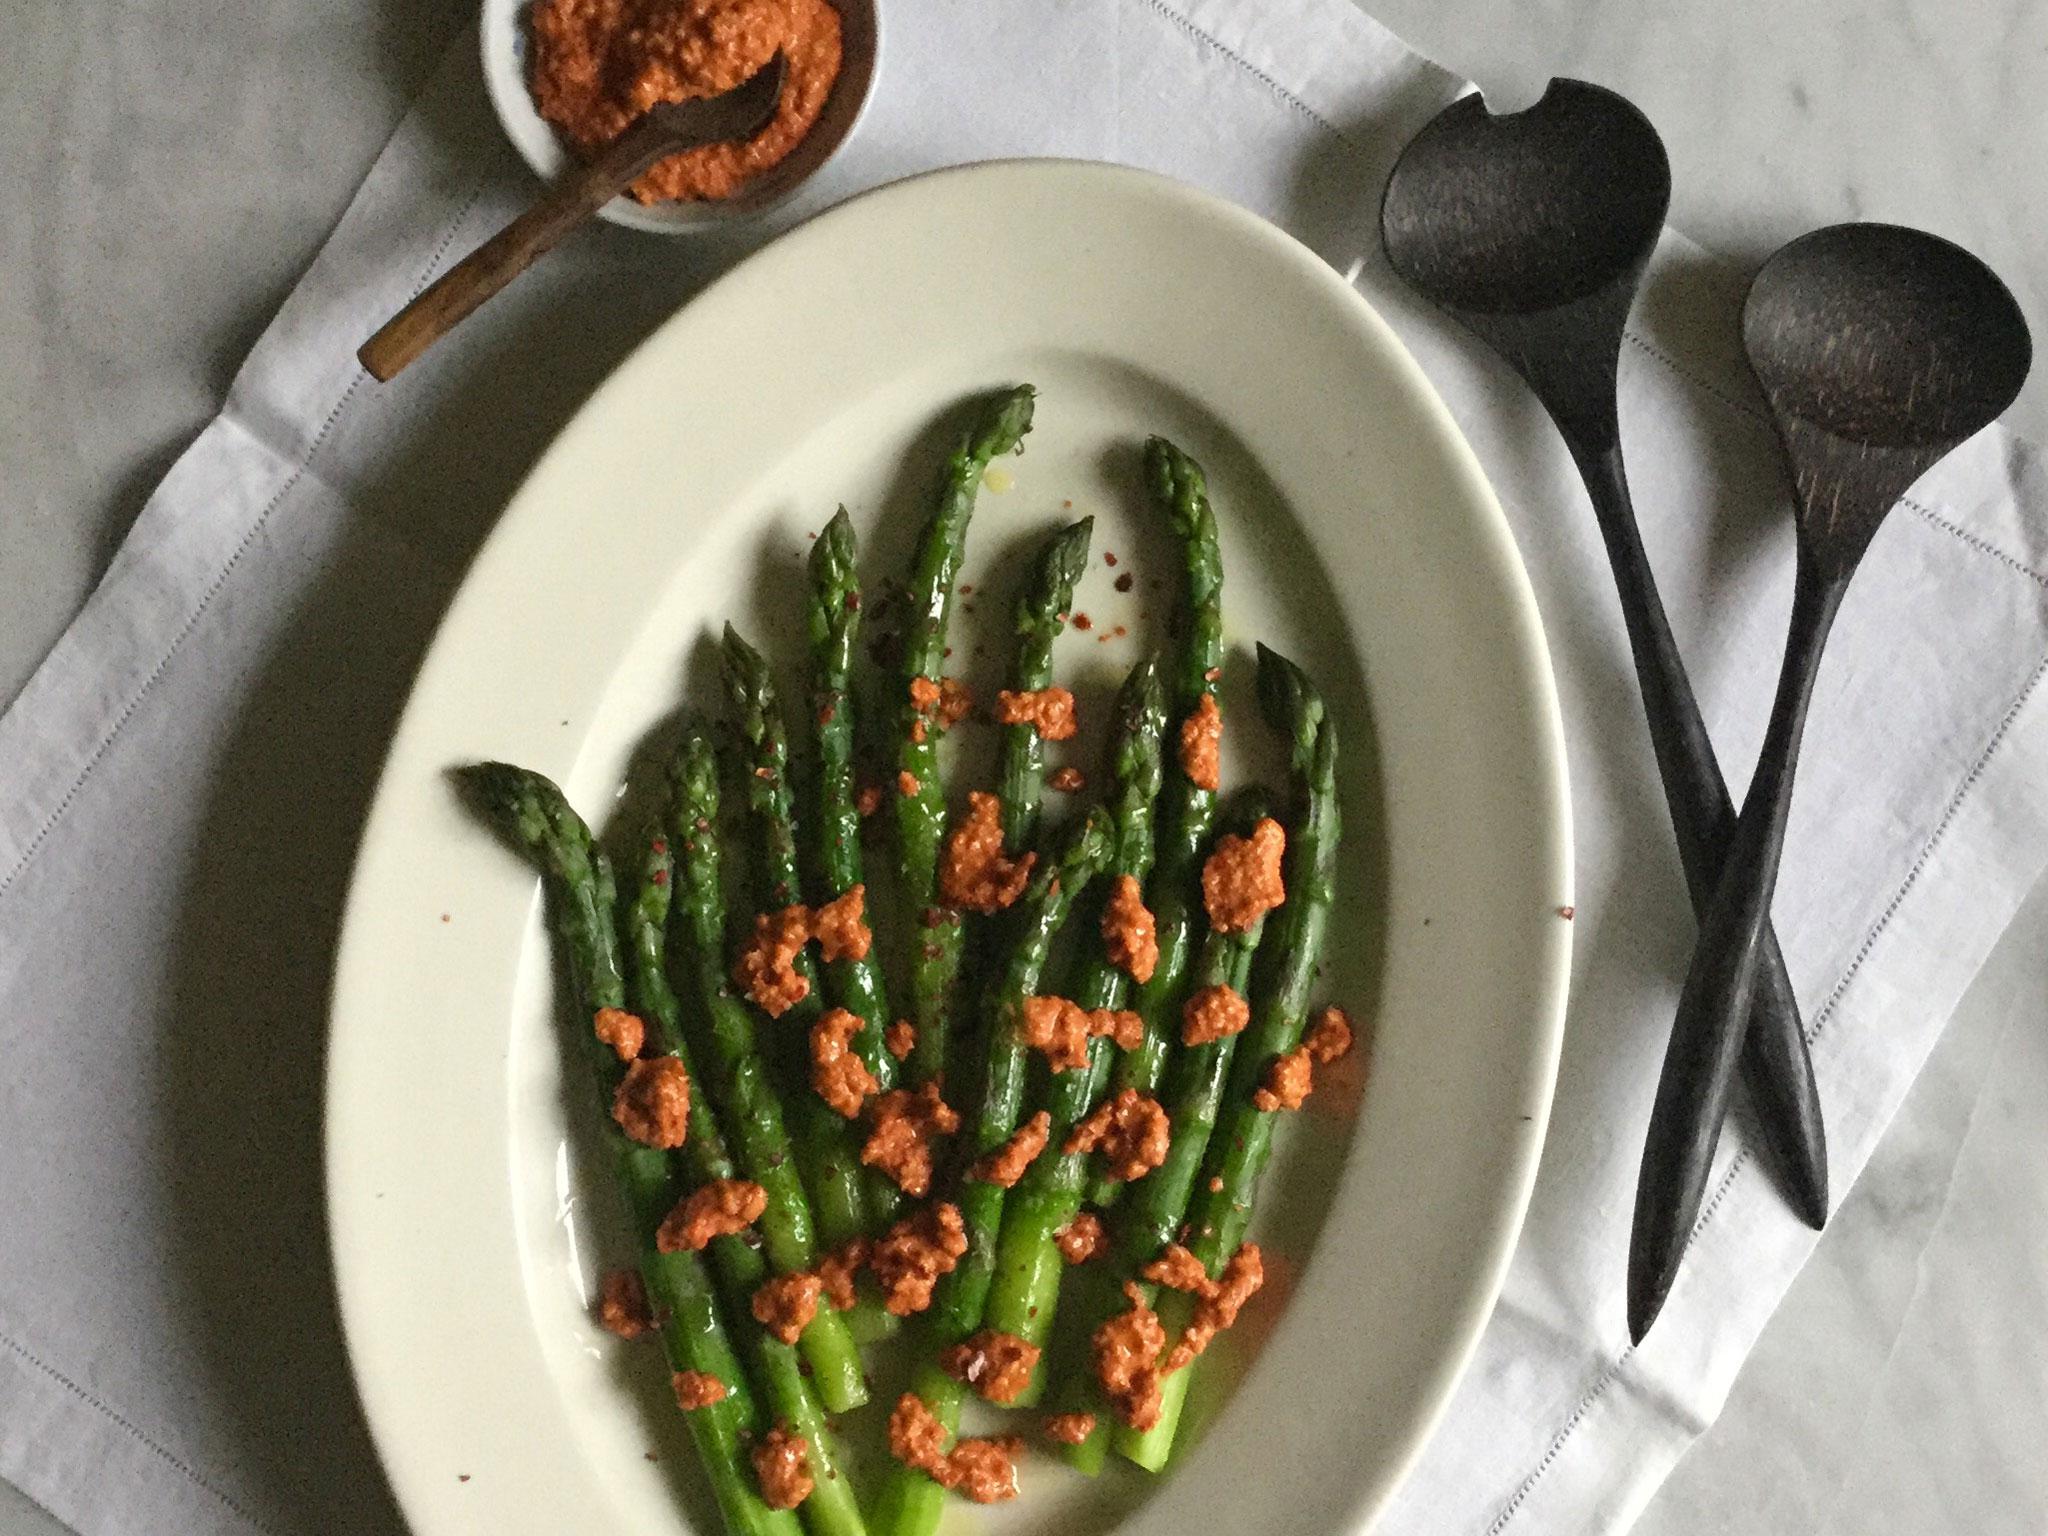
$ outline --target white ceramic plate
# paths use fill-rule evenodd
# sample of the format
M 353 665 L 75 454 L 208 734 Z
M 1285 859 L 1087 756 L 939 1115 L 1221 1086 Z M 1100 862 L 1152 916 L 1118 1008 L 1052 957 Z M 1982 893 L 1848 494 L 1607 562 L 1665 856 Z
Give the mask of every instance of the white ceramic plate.
M 1225 535 L 1228 639 L 1240 653 L 1263 638 L 1313 669 L 1343 729 L 1346 854 L 1327 990 L 1377 1026 L 1369 1087 L 1355 1062 L 1290 1127 L 1261 1211 L 1273 1282 L 1219 1351 L 1199 1442 L 1158 1481 L 1127 1467 L 1093 1486 L 1036 1457 L 1015 1506 L 953 1512 L 953 1529 L 1336 1532 L 1368 1521 L 1421 1444 L 1489 1313 L 1535 1171 L 1559 1044 L 1568 962 L 1569 810 L 1552 679 L 1533 601 L 1500 511 L 1445 410 L 1385 324 L 1311 252 L 1245 211 L 1151 175 L 1096 165 L 1020 161 L 938 173 L 860 197 L 775 242 L 677 315 L 604 385 L 540 462 L 479 557 L 423 667 L 367 823 L 338 962 L 327 1090 L 330 1217 L 346 1332 L 371 1426 L 416 1531 L 679 1533 L 703 1507 L 656 1356 L 612 1344 L 586 1318 L 592 1275 L 617 1247 L 609 1192 L 581 1174 L 588 1094 L 562 1074 L 534 883 L 457 804 L 444 770 L 484 756 L 517 760 L 554 776 L 592 820 L 607 820 L 629 764 L 687 691 L 710 704 L 707 644 L 725 618 L 794 649 L 807 535 L 843 500 L 860 523 L 870 583 L 901 564 L 959 400 L 1020 379 L 1041 388 L 1036 430 L 975 517 L 958 662 L 984 681 L 1022 542 L 1083 511 L 1097 516 L 1096 560 L 1076 602 L 1094 627 L 1063 639 L 1059 660 L 1099 733 L 1107 687 L 1161 633 L 1172 560 L 1134 485 L 1136 443 L 1164 431 L 1207 464 Z M 1230 764 L 1240 772 L 1263 751 L 1245 664 L 1226 681 Z

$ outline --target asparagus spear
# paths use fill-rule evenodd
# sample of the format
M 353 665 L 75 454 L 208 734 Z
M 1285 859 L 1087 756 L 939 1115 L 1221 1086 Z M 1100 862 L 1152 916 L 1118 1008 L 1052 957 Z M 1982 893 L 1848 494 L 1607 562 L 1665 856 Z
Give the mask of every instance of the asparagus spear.
M 801 1527 L 793 1513 L 771 1510 L 762 1499 L 747 1462 L 746 1441 L 762 1427 L 760 1409 L 723 1326 L 705 1267 L 695 1253 L 659 1253 L 653 1235 L 678 1195 L 669 1154 L 630 1139 L 604 1114 L 606 1147 L 639 1244 L 638 1266 L 649 1297 L 667 1317 L 661 1332 L 671 1369 L 713 1375 L 729 1388 L 724 1400 L 685 1415 L 727 1529 L 736 1536 L 795 1536 Z M 624 1007 L 625 997 L 613 917 L 614 885 L 609 867 L 593 846 L 588 830 L 552 782 L 537 774 L 502 763 L 484 763 L 457 770 L 458 781 L 497 830 L 539 868 L 545 883 L 554 933 L 569 962 L 571 990 L 594 1086 L 607 1110 L 624 1066 L 587 1023 L 601 1007 Z
M 1229 1035 L 1217 1040 L 1181 1048 L 1175 1053 L 1162 1103 L 1168 1108 L 1172 1126 L 1166 1159 L 1135 1184 L 1118 1211 L 1108 1252 L 1091 1263 L 1083 1279 L 1079 1308 L 1083 1337 L 1125 1307 L 1124 1283 L 1135 1283 L 1149 1304 L 1159 1288 L 1141 1279 L 1140 1270 L 1177 1236 L 1225 1090 L 1238 1036 Z M 1241 932 L 1206 931 L 1189 990 L 1223 985 L 1243 997 L 1264 927 L 1263 917 Z M 1093 1375 L 1085 1369 L 1066 1378 L 1062 1409 L 1092 1413 L 1097 1423 L 1088 1438 L 1064 1451 L 1070 1461 L 1091 1475 L 1102 1467 L 1115 1425 Z M 1269 808 L 1264 791 L 1252 786 L 1234 796 L 1225 821 L 1230 832 L 1247 836 Z
M 768 913 L 801 901 L 794 806 L 790 787 L 787 737 L 772 669 L 760 654 L 728 623 L 722 638 L 723 677 L 746 749 L 743 783 L 746 789 L 749 841 L 755 846 L 756 902 Z M 785 1091 L 799 1162 L 817 1217 L 819 1242 L 835 1249 L 868 1230 L 861 1163 L 852 1125 L 815 1094 L 809 1084 L 808 1041 L 810 1027 L 825 1011 L 818 970 L 808 947 L 797 952 L 793 966 L 809 990 L 773 1026 L 784 1038 Z
M 1196 882 L 1216 803 L 1216 792 L 1193 781 L 1181 765 L 1167 772 L 1162 798 L 1159 847 L 1147 898 L 1157 924 L 1160 959 L 1152 979 L 1138 989 L 1135 1007 L 1146 1027 L 1142 1045 L 1116 1060 L 1115 1086 L 1155 1094 L 1166 1063 L 1194 945 Z M 1162 438 L 1154 437 L 1145 446 L 1145 472 L 1152 496 L 1181 541 L 1186 586 L 1177 612 L 1169 682 L 1173 720 L 1184 723 L 1216 692 L 1222 664 L 1222 571 L 1219 534 L 1200 465 Z M 1099 1179 L 1089 1191 L 1092 1203 L 1111 1205 L 1120 1195 L 1120 1186 Z
M 937 1081 L 944 1071 L 950 1010 L 961 956 L 962 926 L 959 913 L 941 906 L 938 897 L 939 866 L 946 819 L 946 799 L 938 768 L 937 737 L 912 694 L 914 683 L 936 684 L 942 676 L 954 585 L 964 555 L 968 526 L 984 472 L 992 458 L 1017 448 L 1031 423 L 1035 391 L 1024 385 L 994 396 L 947 462 L 935 507 L 921 535 L 909 589 L 912 618 L 905 639 L 897 696 L 897 793 L 893 796 L 900 860 L 911 909 L 918 913 L 922 937 L 913 959 L 910 1019 L 917 1034 L 908 1074 L 915 1084 Z
M 850 519 L 842 507 L 822 532 L 810 556 L 807 614 L 812 664 L 812 711 L 817 743 L 817 815 L 813 824 L 819 901 L 830 900 L 865 882 L 855 779 L 855 724 L 852 673 L 861 615 L 856 541 Z M 866 1026 L 854 1037 L 854 1047 L 883 1092 L 894 1086 L 898 1064 L 883 1042 L 891 1020 L 880 962 L 872 949 L 860 959 L 840 958 L 826 966 L 827 991 L 833 1004 L 853 1012 Z M 866 1185 L 871 1225 L 881 1227 L 892 1217 L 899 1193 L 890 1181 L 879 1175 Z
M 982 1157 L 1001 1148 L 1017 1128 L 1022 1114 L 1028 1051 L 1018 1031 L 1024 1001 L 1037 992 L 1052 942 L 1081 894 L 1111 854 L 1112 827 L 1100 809 L 1069 829 L 1052 855 L 1037 868 L 1019 905 L 1018 937 L 991 996 L 980 1105 L 972 1126 L 973 1152 Z M 925 1320 L 925 1353 L 910 1385 L 950 1435 L 957 1424 L 964 1388 L 937 1364 L 942 1348 L 968 1338 L 979 1327 L 989 1290 L 1006 1192 L 1002 1186 L 975 1178 L 970 1171 L 958 1197 L 969 1245 L 956 1267 L 940 1281 Z M 945 1492 L 922 1471 L 892 1461 L 875 1513 L 874 1526 L 889 1536 L 930 1536 L 942 1511 Z
M 1252 989 L 1252 1018 L 1240 1045 L 1203 1170 L 1210 1181 L 1199 1189 L 1191 1214 L 1190 1249 L 1214 1277 L 1243 1240 L 1260 1178 L 1269 1159 L 1277 1112 L 1259 1111 L 1252 1098 L 1271 1062 L 1300 1044 L 1333 902 L 1340 825 L 1336 786 L 1337 734 L 1312 683 L 1299 668 L 1262 645 L 1259 649 L 1258 692 L 1267 721 L 1289 736 L 1296 805 L 1285 859 L 1287 899 L 1274 920 L 1272 940 L 1262 947 Z M 1193 1367 L 1166 1377 L 1162 1415 L 1156 1427 L 1120 1450 L 1151 1470 L 1161 1468 L 1170 1454 Z M 1160 1317 L 1170 1339 L 1186 1324 L 1194 1303 L 1184 1293 L 1172 1292 L 1161 1302 Z
M 734 1141 L 743 1175 L 765 1189 L 769 1204 L 759 1223 L 769 1264 L 778 1275 L 811 1269 L 816 1259 L 811 1210 L 800 1181 L 774 1087 L 756 1045 L 753 1015 L 728 989 L 723 960 L 725 917 L 717 820 L 719 801 L 715 755 L 702 720 L 693 716 L 685 720 L 683 741 L 671 766 L 671 840 L 679 851 L 678 876 L 684 969 L 696 989 L 702 1014 L 702 1083 Z M 841 1315 L 822 1307 L 798 1341 L 820 1396 L 831 1412 L 843 1412 L 867 1400 L 867 1389 L 856 1347 Z
M 1067 620 L 1075 587 L 1085 567 L 1092 535 L 1092 518 L 1084 518 L 1055 534 L 1044 546 L 1018 600 L 1015 617 L 1017 643 L 1012 663 L 1010 687 L 1019 693 L 1043 690 L 1052 682 L 1052 649 Z M 1014 855 L 1030 847 L 1036 840 L 1045 770 L 1045 742 L 1035 725 L 1027 722 L 1003 727 L 998 776 L 1005 850 Z
M 1051 1145 L 1027 1172 L 1007 1202 L 985 1322 L 990 1327 L 1043 1347 L 1052 1330 L 1064 1265 L 1054 1237 L 1079 1211 L 1089 1161 L 1084 1153 L 1063 1154 L 1057 1150 L 1071 1128 L 1090 1112 L 1107 1081 L 1115 1047 L 1105 1034 L 1092 1039 L 1087 1068 L 1053 1075 L 1046 1106 L 1051 1116 Z M 1108 805 L 1115 826 L 1115 848 L 1105 874 L 1144 880 L 1153 856 L 1153 807 L 1163 774 L 1164 694 L 1157 662 L 1148 658 L 1132 670 L 1118 694 L 1112 781 Z M 1089 947 L 1072 999 L 1087 1010 L 1122 1008 L 1131 980 L 1098 942 Z M 1045 1372 L 1041 1366 L 1016 1406 L 1035 1404 L 1043 1388 Z
M 746 1361 L 773 1417 L 806 1439 L 815 1487 L 800 1509 L 811 1536 L 864 1536 L 865 1528 L 850 1481 L 837 1467 L 837 1447 L 797 1351 L 751 1320 L 751 1298 L 770 1274 L 765 1259 L 745 1237 L 735 1234 L 714 1238 L 706 1251 L 726 1314 L 737 1319 Z M 630 1009 L 647 1023 L 660 1047 L 683 1061 L 694 1082 L 698 1076 L 681 1024 L 682 1010 L 666 974 L 667 928 L 672 903 L 674 856 L 667 838 L 657 835 L 649 839 L 641 863 L 638 891 L 625 911 Z M 697 1186 L 739 1177 L 707 1096 L 700 1093 L 693 1098 L 687 1139 L 677 1156 L 689 1184 Z

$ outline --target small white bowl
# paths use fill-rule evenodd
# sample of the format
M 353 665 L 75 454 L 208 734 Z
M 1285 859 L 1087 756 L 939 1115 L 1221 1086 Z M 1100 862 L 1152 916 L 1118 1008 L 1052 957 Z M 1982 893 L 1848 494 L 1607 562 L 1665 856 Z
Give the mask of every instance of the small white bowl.
M 826 105 L 812 129 L 784 161 L 752 180 L 731 199 L 644 204 L 617 197 L 598 210 L 600 217 L 628 227 L 663 234 L 684 234 L 724 225 L 765 212 L 790 198 L 804 182 L 831 160 L 856 129 L 871 95 L 880 54 L 879 0 L 831 0 L 842 19 L 842 67 Z M 493 107 L 510 140 L 539 177 L 552 183 L 569 163 L 569 152 L 554 129 L 537 112 L 528 83 L 529 0 L 483 0 L 480 34 L 484 75 Z

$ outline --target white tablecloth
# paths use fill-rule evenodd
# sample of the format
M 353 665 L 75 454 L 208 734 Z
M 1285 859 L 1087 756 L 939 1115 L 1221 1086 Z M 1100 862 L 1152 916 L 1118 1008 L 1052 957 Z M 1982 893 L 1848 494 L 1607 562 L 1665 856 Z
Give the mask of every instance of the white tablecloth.
M 406 677 L 467 553 L 540 443 L 627 345 L 740 250 L 596 232 L 548 262 L 394 390 L 366 385 L 349 355 L 374 320 L 505 217 L 529 191 L 482 110 L 473 63 L 458 51 L 387 150 L 327 249 L 249 360 L 222 416 L 159 488 L 92 604 L 0 723 L 0 1046 L 11 1066 L 0 1099 L 0 1471 L 84 1532 L 390 1529 L 348 1395 L 327 1290 L 317 1205 L 317 1071 L 327 955 L 356 823 Z M 1574 1017 L 1545 1172 L 1503 1303 L 1444 1425 L 1386 1524 L 1398 1532 L 1618 1529 L 1705 1421 L 1812 1240 L 1785 1217 L 1734 1136 L 1674 1303 L 1645 1351 L 1625 1349 L 1617 1293 L 1635 1155 L 1690 928 L 1596 540 L 1561 451 L 1533 405 L 1387 281 L 1371 239 L 1377 188 L 1392 150 L 1458 87 L 1338 0 L 1249 8 L 1136 0 L 963 6 L 904 2 L 873 116 L 815 203 L 926 165 L 1017 152 L 1130 160 L 1207 184 L 1277 219 L 1363 283 L 1437 379 L 1503 495 L 1543 602 L 1571 736 L 1582 895 Z M 2043 483 L 2036 461 L 1994 432 L 1932 477 L 1883 534 L 1850 600 L 1822 682 L 1777 917 L 1814 1036 L 1840 1190 L 1860 1167 L 1960 992 L 2043 862 Z M 1753 756 L 1783 627 L 1789 541 L 1774 450 L 1731 346 L 1735 291 L 1677 239 L 1668 243 L 1624 363 L 1624 423 L 1651 552 L 1733 782 Z

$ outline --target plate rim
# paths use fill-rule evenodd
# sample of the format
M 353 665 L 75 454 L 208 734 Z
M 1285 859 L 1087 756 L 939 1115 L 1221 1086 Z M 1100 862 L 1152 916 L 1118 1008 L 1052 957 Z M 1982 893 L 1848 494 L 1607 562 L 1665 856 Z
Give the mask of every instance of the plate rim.
M 1013 157 L 931 169 L 862 190 L 768 241 L 686 301 L 632 348 L 568 418 L 526 471 L 489 534 L 480 542 L 417 664 L 403 709 L 382 757 L 350 873 L 330 986 L 322 1101 L 323 1194 L 334 1289 L 353 1381 L 381 1466 L 409 1522 L 418 1519 L 421 1500 L 409 1495 L 422 1472 L 381 1427 L 372 1401 L 389 1389 L 391 1361 L 369 1359 L 355 1259 L 345 1244 L 344 1222 L 365 1209 L 347 1174 L 346 1085 L 335 1069 L 335 1048 L 362 943 L 358 904 L 369 900 L 362 877 L 390 800 L 395 761 L 414 730 L 423 682 L 448 643 L 476 582 L 545 508 L 526 505 L 554 459 L 614 399 L 629 390 L 668 337 L 766 258 L 799 242 L 820 242 L 882 200 L 912 197 L 936 184 L 1014 174 L 1066 175 L 1122 184 L 1186 204 L 1195 215 L 1251 227 L 1314 268 L 1356 308 L 1410 403 L 1433 421 L 1440 449 L 1448 453 L 1505 578 L 1509 621 L 1541 755 L 1524 767 L 1548 817 L 1539 832 L 1542 883 L 1568 909 L 1573 885 L 1572 817 L 1560 698 L 1533 583 L 1497 496 L 1448 406 L 1393 328 L 1360 290 L 1290 232 L 1215 192 L 1148 170 L 1101 161 L 1056 157 Z M 1528 1117 L 1505 1137 L 1506 1177 L 1475 1281 L 1460 1312 L 1458 1347 L 1442 1351 L 1410 1433 L 1377 1487 L 1364 1489 L 1356 1520 L 1370 1520 L 1385 1504 L 1422 1454 L 1462 1378 L 1498 1299 L 1524 1223 L 1543 1149 L 1564 1035 L 1572 951 L 1570 922 L 1556 922 L 1528 957 L 1543 1005 L 1526 1032 L 1516 1080 L 1527 1090 Z

